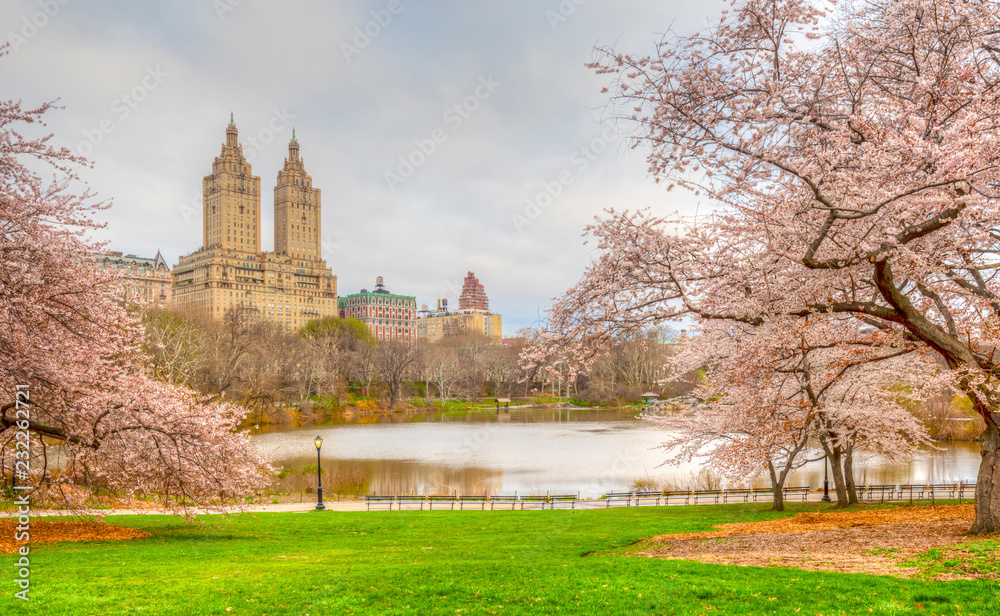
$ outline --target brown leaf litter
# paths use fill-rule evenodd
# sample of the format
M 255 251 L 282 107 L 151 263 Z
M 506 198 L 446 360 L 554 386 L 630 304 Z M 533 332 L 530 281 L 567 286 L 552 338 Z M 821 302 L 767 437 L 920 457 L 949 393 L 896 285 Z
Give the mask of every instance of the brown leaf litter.
M 120 527 L 104 523 L 48 521 L 32 520 L 29 526 L 30 544 L 82 541 L 122 541 L 149 537 L 148 533 L 136 529 Z M 0 553 L 12 553 L 17 551 L 25 542 L 15 540 L 17 519 L 2 519 L 0 523 Z
M 636 555 L 655 558 L 694 560 L 707 563 L 752 566 L 776 566 L 815 570 L 912 577 L 921 572 L 919 568 L 897 566 L 906 557 L 934 548 L 953 545 L 972 539 L 966 534 L 975 515 L 974 505 L 945 505 L 823 513 L 817 512 L 801 513 L 791 517 L 757 522 L 716 525 L 717 531 L 657 536 L 646 540 Z M 958 571 L 938 579 L 971 579 L 994 576 Z

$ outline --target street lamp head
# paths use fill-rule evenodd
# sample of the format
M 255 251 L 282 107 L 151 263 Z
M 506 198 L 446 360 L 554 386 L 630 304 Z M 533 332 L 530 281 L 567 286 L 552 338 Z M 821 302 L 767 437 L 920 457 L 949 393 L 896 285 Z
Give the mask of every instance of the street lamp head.
M 314 442 L 317 449 L 320 449 L 322 445 L 323 441 L 322 437 L 321 436 L 317 436 L 314 438 Z

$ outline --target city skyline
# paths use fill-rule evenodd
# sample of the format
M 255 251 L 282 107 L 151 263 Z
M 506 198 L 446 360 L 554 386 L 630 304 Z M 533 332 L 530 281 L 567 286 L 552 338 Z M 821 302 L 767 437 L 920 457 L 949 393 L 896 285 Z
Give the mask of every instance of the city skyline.
M 63 108 L 47 116 L 55 144 L 70 147 L 95 163 L 80 174 L 100 197 L 115 200 L 103 218 L 109 225 L 99 236 L 113 250 L 147 256 L 160 250 L 171 266 L 201 246 L 201 183 L 207 159 L 217 152 L 231 112 L 240 128 L 240 139 L 264 185 L 274 184 L 294 128 L 310 173 L 324 192 L 321 250 L 344 293 L 356 292 L 380 274 L 422 304 L 444 296 L 457 304 L 465 271 L 475 271 L 489 289 L 493 310 L 504 315 L 507 333 L 535 323 L 553 298 L 576 281 L 590 258 L 580 232 L 604 208 L 652 207 L 659 213 L 694 213 L 694 196 L 665 192 L 646 177 L 641 153 L 630 151 L 610 125 L 600 123 L 606 80 L 585 67 L 596 44 L 652 49 L 659 36 L 651 27 L 686 32 L 702 27 L 721 2 L 695 8 L 680 3 L 572 1 L 419 5 L 410 2 L 298 3 L 293 9 L 230 0 L 181 2 L 168 7 L 17 1 L 0 8 L 11 50 L 0 62 L 10 94 L 29 107 L 55 98 Z M 262 196 L 261 228 L 274 226 L 271 195 Z M 261 235 L 262 250 L 275 250 L 270 234 Z

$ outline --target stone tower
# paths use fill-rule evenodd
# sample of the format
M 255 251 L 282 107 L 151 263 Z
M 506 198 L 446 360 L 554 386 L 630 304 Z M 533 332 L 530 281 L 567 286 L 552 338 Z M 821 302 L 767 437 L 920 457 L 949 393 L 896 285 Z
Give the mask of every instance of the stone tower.
M 203 178 L 203 248 L 215 247 L 239 252 L 256 253 L 260 252 L 260 177 L 252 175 L 251 164 L 244 157 L 242 147 L 238 142 L 238 132 L 232 114 L 226 132 L 226 140 L 212 164 L 212 174 Z
M 260 179 L 253 175 L 238 140 L 238 132 L 231 114 L 221 153 L 213 159 L 211 175 L 204 177 L 204 225 L 202 246 L 192 253 L 181 256 L 172 273 L 172 296 L 176 306 L 196 308 L 219 320 L 232 310 L 249 311 L 262 320 L 278 324 L 288 330 L 300 328 L 311 320 L 338 315 L 337 280 L 320 254 L 320 192 L 312 187 L 311 177 L 305 173 L 294 132 L 289 148 L 289 156 L 279 174 L 275 191 L 275 252 L 261 252 L 260 205 Z
M 299 155 L 299 147 L 293 128 L 293 135 L 288 147 L 288 155 L 284 162 L 283 169 L 278 173 L 276 185 L 274 189 L 274 249 L 276 254 L 288 256 L 296 259 L 316 261 L 321 259 L 321 190 L 313 188 L 311 176 L 304 170 L 304 161 Z

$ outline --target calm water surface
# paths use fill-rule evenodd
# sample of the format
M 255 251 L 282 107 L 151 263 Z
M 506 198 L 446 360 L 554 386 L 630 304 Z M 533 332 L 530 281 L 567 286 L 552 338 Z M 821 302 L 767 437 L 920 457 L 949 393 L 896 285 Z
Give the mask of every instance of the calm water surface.
M 595 410 L 587 409 L 517 409 L 498 415 L 491 413 L 384 415 L 295 428 L 271 428 L 252 437 L 257 447 L 280 466 L 298 470 L 317 461 L 313 437 L 319 434 L 325 439 L 322 450 L 324 474 L 362 473 L 369 478 L 368 491 L 378 493 L 563 493 L 579 493 L 584 497 L 596 497 L 613 490 L 626 490 L 638 478 L 692 487 L 700 465 L 662 466 L 666 452 L 657 448 L 671 433 L 638 418 L 636 409 Z M 875 457 L 855 462 L 858 483 L 937 483 L 975 480 L 980 460 L 979 443 L 945 443 L 940 450 L 921 451 L 910 461 L 894 462 Z M 814 462 L 794 472 L 788 484 L 820 487 L 823 479 L 823 462 Z

